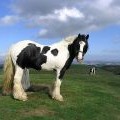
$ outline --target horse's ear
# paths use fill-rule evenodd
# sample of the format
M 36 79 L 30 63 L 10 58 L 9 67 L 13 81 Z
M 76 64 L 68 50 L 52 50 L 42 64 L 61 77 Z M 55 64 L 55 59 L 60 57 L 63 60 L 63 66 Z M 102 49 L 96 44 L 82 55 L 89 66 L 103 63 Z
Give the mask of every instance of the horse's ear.
M 86 39 L 87 41 L 89 37 L 89 34 L 87 34 Z
M 81 36 L 79 32 L 78 37 L 79 39 Z

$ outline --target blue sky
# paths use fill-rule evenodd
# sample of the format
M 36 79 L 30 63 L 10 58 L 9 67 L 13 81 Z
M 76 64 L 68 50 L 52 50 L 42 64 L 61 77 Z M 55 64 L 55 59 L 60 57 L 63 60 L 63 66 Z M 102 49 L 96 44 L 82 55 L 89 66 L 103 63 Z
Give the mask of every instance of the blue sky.
M 89 50 L 86 56 L 85 55 L 85 60 L 95 60 L 116 61 L 120 61 L 120 1 L 118 0 L 69 0 L 71 1 L 65 0 L 51 0 L 51 2 L 48 0 L 5 0 L 1 1 L 0 8 L 0 39 L 1 37 L 0 44 L 0 55 L 4 55 L 7 51 L 10 46 L 18 41 L 28 39 L 33 40 L 42 44 L 51 44 L 56 42 L 67 36 L 76 34 L 81 33 L 90 34 L 89 43 Z

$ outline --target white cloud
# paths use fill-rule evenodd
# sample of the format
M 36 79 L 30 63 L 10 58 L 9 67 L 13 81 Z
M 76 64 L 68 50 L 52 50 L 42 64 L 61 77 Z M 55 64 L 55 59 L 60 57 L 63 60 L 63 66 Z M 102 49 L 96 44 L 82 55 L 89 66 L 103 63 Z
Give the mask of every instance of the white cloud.
M 68 20 L 69 16 L 71 18 L 84 18 L 84 14 L 80 12 L 77 8 L 70 8 L 72 9 L 68 8 L 65 7 L 59 10 L 55 10 L 54 12 L 56 16 L 59 20 L 64 22 Z
M 95 4 L 93 4 L 95 8 L 96 7 L 98 9 L 102 9 L 109 8 L 113 1 L 114 0 L 96 0 Z
M 0 19 L 0 25 L 10 25 L 14 24 L 20 20 L 21 19 L 17 16 L 5 15 L 7 16 L 5 16 L 1 18 Z
M 43 36 L 47 34 L 47 30 L 45 29 L 43 29 L 39 31 L 39 36 Z
M 17 0 L 13 3 L 12 8 L 13 12 L 18 16 L 26 21 L 25 24 L 29 25 L 31 27 L 38 27 L 43 28 L 43 30 L 38 32 L 39 36 L 50 37 L 61 37 L 66 36 L 70 34 L 75 34 L 81 32 L 89 32 L 106 27 L 106 26 L 111 25 L 120 24 L 120 4 L 119 0 L 91 0 L 87 1 L 83 0 L 69 0 L 71 1 L 64 0 L 58 1 L 60 0 L 51 0 L 53 1 L 45 0 L 44 1 L 38 0 Z M 0 19 L 0 23 L 12 24 L 17 22 L 17 19 L 13 18 L 9 16 L 1 20 Z
M 46 15 L 41 15 L 33 16 L 32 19 L 36 21 L 33 23 L 37 23 L 38 26 L 38 22 L 39 23 L 43 21 L 46 21 L 44 22 L 52 20 L 57 20 L 61 22 L 67 22 L 70 18 L 77 19 L 83 19 L 84 18 L 84 14 L 80 12 L 77 8 L 69 8 L 65 7 L 61 9 L 55 9 L 53 12 Z

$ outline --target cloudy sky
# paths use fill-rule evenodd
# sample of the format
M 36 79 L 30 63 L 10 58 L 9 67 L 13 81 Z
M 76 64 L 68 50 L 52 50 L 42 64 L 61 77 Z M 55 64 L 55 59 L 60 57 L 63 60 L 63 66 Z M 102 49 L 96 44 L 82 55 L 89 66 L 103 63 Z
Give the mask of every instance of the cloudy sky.
M 33 40 L 42 44 L 51 44 L 59 41 L 63 38 L 67 36 L 76 34 L 81 33 L 88 34 L 90 35 L 89 42 L 89 50 L 85 58 L 87 60 L 105 60 L 120 61 L 120 0 L 2 0 L 0 4 L 0 55 L 5 54 L 10 46 L 14 43 L 21 40 L 28 39 Z

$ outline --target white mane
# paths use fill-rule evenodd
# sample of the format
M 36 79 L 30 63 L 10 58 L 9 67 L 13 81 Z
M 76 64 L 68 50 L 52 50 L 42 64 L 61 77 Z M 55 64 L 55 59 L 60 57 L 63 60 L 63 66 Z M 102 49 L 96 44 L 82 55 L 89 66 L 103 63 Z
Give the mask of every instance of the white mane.
M 74 36 L 69 36 L 63 39 L 63 41 L 67 42 L 69 44 L 74 43 L 72 42 L 76 39 L 77 35 L 72 35 Z
M 77 35 L 72 35 L 74 36 L 69 36 L 63 39 L 59 42 L 57 44 L 61 45 L 62 46 L 66 46 L 73 43 L 74 40 L 76 39 Z M 55 45 L 56 45 L 56 44 L 55 43 Z
M 77 35 L 72 35 L 74 36 L 69 36 L 63 39 L 57 43 L 54 43 L 52 46 L 56 45 L 61 46 L 66 46 L 73 43 L 74 40 L 76 39 Z

